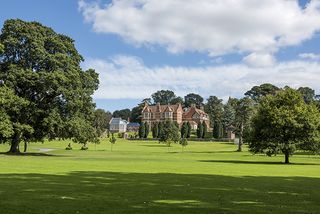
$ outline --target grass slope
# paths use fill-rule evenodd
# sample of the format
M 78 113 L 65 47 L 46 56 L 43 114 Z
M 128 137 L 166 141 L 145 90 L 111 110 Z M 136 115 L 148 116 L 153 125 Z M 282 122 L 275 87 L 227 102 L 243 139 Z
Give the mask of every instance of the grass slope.
M 263 155 L 253 155 L 247 152 L 235 153 L 236 145 L 225 143 L 191 142 L 182 153 L 180 145 L 174 145 L 169 148 L 156 142 L 145 142 L 118 140 L 111 153 L 109 144 L 105 139 L 96 148 L 91 144 L 88 151 L 79 151 L 80 145 L 73 145 L 74 149 L 70 151 L 63 150 L 69 142 L 61 141 L 31 144 L 29 150 L 35 154 L 23 156 L 16 156 L 0 155 L 0 213 L 33 213 L 157 213 L 320 213 L 320 157 L 303 154 L 297 154 L 290 159 L 293 164 L 287 165 L 282 164 L 283 157 L 279 156 L 270 158 Z M 8 145 L 0 145 L 0 152 L 8 151 Z M 43 151 L 48 151 L 46 155 L 41 155 Z

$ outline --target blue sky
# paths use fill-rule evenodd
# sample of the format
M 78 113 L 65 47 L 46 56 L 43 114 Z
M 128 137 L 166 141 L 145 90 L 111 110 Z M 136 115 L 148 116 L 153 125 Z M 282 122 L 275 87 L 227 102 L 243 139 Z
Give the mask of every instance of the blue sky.
M 0 9 L 0 25 L 7 19 L 18 18 L 29 21 L 37 21 L 51 27 L 57 32 L 67 35 L 75 39 L 77 49 L 85 57 L 84 68 L 94 67 L 100 75 L 101 87 L 94 97 L 98 107 L 111 111 L 124 108 L 131 108 L 157 90 L 164 89 L 174 90 L 177 95 L 183 96 L 190 92 L 199 93 L 206 98 L 213 94 L 225 99 L 229 96 L 239 97 L 254 85 L 269 82 L 280 86 L 289 85 L 293 87 L 310 86 L 320 93 L 319 83 L 320 79 L 320 32 L 320 1 L 311 1 L 259 0 L 255 1 L 241 0 L 236 6 L 233 0 L 217 0 L 214 6 L 211 0 L 165 0 L 161 1 L 149 0 L 120 0 L 116 1 L 92 0 L 56 0 L 52 1 L 34 0 L 24 1 L 10 0 L 2 2 Z

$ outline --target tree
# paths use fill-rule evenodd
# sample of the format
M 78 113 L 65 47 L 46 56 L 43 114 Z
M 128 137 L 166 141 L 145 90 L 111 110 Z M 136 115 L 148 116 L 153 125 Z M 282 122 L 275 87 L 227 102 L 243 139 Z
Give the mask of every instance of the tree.
M 206 105 L 205 106 L 205 111 L 209 114 L 211 122 L 210 120 L 210 122 L 213 129 L 213 137 L 217 138 L 221 138 L 222 117 L 223 117 L 223 105 L 222 101 L 224 101 L 215 96 L 210 96 L 207 101 Z
M 213 126 L 213 131 L 212 136 L 217 139 L 222 138 L 223 136 L 223 126 L 221 121 L 215 120 L 214 119 Z
M 17 19 L 5 21 L 0 37 L 0 42 L 3 46 L 3 50 L 0 56 L 0 80 L 4 81 L 6 86 L 13 91 L 14 95 L 20 98 L 27 104 L 19 114 L 9 111 L 6 113 L 10 119 L 14 124 L 12 136 L 5 139 L 11 143 L 9 152 L 14 153 L 20 153 L 19 145 L 22 140 L 29 141 L 42 141 L 46 138 L 53 139 L 57 137 L 62 138 L 71 138 L 75 141 L 82 142 L 85 138 L 88 142 L 96 140 L 95 132 L 90 132 L 85 130 L 84 126 L 92 131 L 92 123 L 94 116 L 94 106 L 91 96 L 98 87 L 99 82 L 97 73 L 91 69 L 85 71 L 81 69 L 80 64 L 83 59 L 74 46 L 74 40 L 64 35 L 56 33 L 50 28 L 44 26 L 37 22 L 26 22 Z M 80 136 L 75 135 L 81 128 L 85 131 Z
M 158 137 L 159 139 L 161 135 L 162 137 L 164 130 L 164 123 L 163 122 L 159 122 L 158 125 Z
M 14 94 L 14 91 L 3 85 L 0 85 L 0 107 L 1 105 L 0 112 L 0 143 L 4 143 L 9 140 L 11 139 L 14 134 L 14 129 L 20 127 L 22 133 L 23 132 L 28 132 L 32 133 L 34 131 L 32 127 L 30 126 L 21 124 L 18 122 L 13 121 L 12 118 L 17 117 L 21 112 L 24 108 L 28 106 L 29 102 L 19 97 Z
M 140 123 L 141 119 L 141 113 L 145 105 L 145 103 L 148 103 L 148 105 L 151 105 L 151 98 L 146 98 L 142 100 L 141 103 L 139 103 L 136 107 L 132 108 L 131 113 L 130 120 L 131 122 L 135 122 Z
M 242 150 L 243 140 L 244 132 L 248 129 L 250 128 L 250 121 L 254 113 L 254 105 L 253 100 L 247 97 L 246 97 L 239 100 L 238 99 L 237 105 L 235 111 L 235 124 L 236 130 L 235 128 L 235 133 L 238 134 L 239 138 L 238 150 L 237 151 L 241 152 Z
M 186 138 L 190 138 L 191 134 L 191 125 L 189 121 L 187 123 L 188 130 L 187 128 L 188 131 L 187 132 Z
M 299 87 L 297 91 L 300 92 L 303 97 L 304 101 L 308 104 L 309 104 L 315 100 L 315 91 L 312 89 L 308 87 Z
M 129 117 L 130 119 L 131 113 L 130 109 L 123 109 L 121 110 L 117 110 L 113 112 L 113 117 L 117 118 L 121 118 L 127 120 Z M 141 115 L 141 112 L 140 113 Z
M 184 103 L 185 107 L 189 107 L 193 104 L 195 104 L 197 108 L 199 108 L 203 106 L 203 102 L 204 100 L 200 95 L 193 93 L 191 93 L 189 94 L 184 97 Z
M 153 126 L 152 130 L 152 134 L 153 138 L 158 138 L 159 132 L 159 127 L 158 129 L 159 125 L 158 123 L 155 123 Z
M 186 138 L 187 136 L 188 130 L 188 126 L 186 122 L 184 122 L 181 128 L 181 136 L 182 138 Z
M 316 152 L 320 152 L 320 113 L 314 104 L 306 104 L 299 92 L 292 89 L 286 89 L 273 96 L 267 96 L 261 100 L 261 104 L 258 108 L 257 113 L 253 119 L 252 123 L 253 123 L 252 129 L 246 140 L 248 141 L 250 151 L 254 153 L 265 153 L 269 156 L 283 153 L 285 157 L 285 163 L 289 163 L 289 156 L 293 154 L 296 149 Z
M 235 123 L 235 109 L 230 98 L 229 98 L 228 102 L 224 105 L 224 109 L 222 119 L 223 129 L 225 134 L 226 127 L 227 128 L 234 125 Z
M 113 146 L 116 142 L 116 138 L 114 137 L 114 133 L 112 133 L 111 138 L 110 137 L 109 141 L 111 144 L 111 151 L 113 151 Z
M 252 90 L 247 91 L 245 94 L 246 96 L 251 98 L 253 100 L 257 102 L 263 97 L 267 95 L 275 95 L 277 91 L 281 90 L 277 87 L 269 83 L 264 83 L 259 86 L 255 86 L 250 89 Z
M 154 104 L 159 103 L 162 105 L 166 105 L 171 104 L 173 103 L 171 102 L 177 98 L 173 91 L 167 90 L 161 90 L 159 91 L 158 91 L 152 94 L 151 96 L 153 100 Z
M 150 128 L 147 122 L 144 123 L 145 129 L 144 127 L 145 132 L 144 130 L 145 134 L 144 132 L 144 138 L 148 138 L 149 132 L 150 132 Z
M 205 136 L 207 132 L 207 126 L 204 120 L 202 123 L 203 130 L 202 137 L 203 138 L 205 138 Z
M 187 138 L 183 137 L 180 139 L 180 143 L 182 147 L 182 153 L 184 149 L 188 144 L 188 142 Z
M 180 141 L 180 132 L 178 127 L 171 121 L 165 121 L 163 125 L 163 130 L 160 134 L 159 138 L 159 142 L 163 142 L 167 144 L 170 148 L 172 142 L 176 143 Z
M 141 138 L 145 138 L 145 124 L 143 121 L 140 125 L 138 133 L 140 139 Z
M 197 128 L 197 136 L 198 138 L 202 138 L 203 134 L 203 124 L 200 122 L 199 121 Z
M 109 123 L 112 117 L 111 113 L 106 111 L 102 109 L 96 109 L 94 113 L 93 127 L 94 127 L 99 138 L 100 137 L 105 133 L 105 132 L 109 126 Z
M 183 104 L 183 98 L 179 96 L 177 97 L 172 99 L 170 103 L 170 104 L 174 105 L 175 104 Z

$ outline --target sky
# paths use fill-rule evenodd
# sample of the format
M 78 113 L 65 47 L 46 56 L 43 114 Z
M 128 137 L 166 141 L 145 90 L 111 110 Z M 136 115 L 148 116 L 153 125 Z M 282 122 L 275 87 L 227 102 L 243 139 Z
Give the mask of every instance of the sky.
M 34 0 L 2 0 L 0 10 L 0 25 L 2 26 L 5 20 L 18 18 L 28 21 L 37 21 L 53 29 L 74 39 L 76 47 L 85 60 L 81 65 L 84 69 L 93 68 L 99 73 L 100 87 L 93 96 L 98 108 L 102 108 L 109 111 L 126 108 L 132 108 L 158 90 L 167 89 L 182 97 L 189 93 L 197 93 L 206 98 L 214 95 L 226 100 L 229 96 L 240 97 L 253 86 L 265 83 L 271 83 L 279 87 L 288 86 L 295 88 L 307 85 L 320 93 L 320 0 L 160 0 L 56 0 L 52 1 Z

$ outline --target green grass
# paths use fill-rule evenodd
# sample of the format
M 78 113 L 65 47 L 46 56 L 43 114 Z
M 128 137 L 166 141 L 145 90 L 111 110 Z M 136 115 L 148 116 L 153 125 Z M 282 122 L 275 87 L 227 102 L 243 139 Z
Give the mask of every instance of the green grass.
M 16 156 L 0 155 L 0 213 L 8 214 L 13 213 L 69 213 L 185 213 L 320 213 L 320 157 L 300 153 L 291 158 L 292 164 L 288 165 L 282 164 L 284 156 L 279 156 L 270 158 L 263 155 L 253 155 L 245 151 L 241 153 L 235 152 L 237 146 L 227 143 L 190 142 L 183 153 L 180 145 L 173 145 L 169 148 L 156 142 L 138 141 L 127 141 L 118 139 L 111 153 L 110 144 L 107 140 L 103 140 L 99 146 L 89 145 L 89 151 L 80 151 L 80 145 L 73 144 L 73 150 L 69 151 L 64 150 L 68 143 L 67 141 L 60 141 L 31 144 L 28 151 L 35 154 L 23 156 Z M 39 149 L 55 149 L 47 152 L 48 156 L 39 154 Z M 0 145 L 0 152 L 8 151 L 8 145 Z

